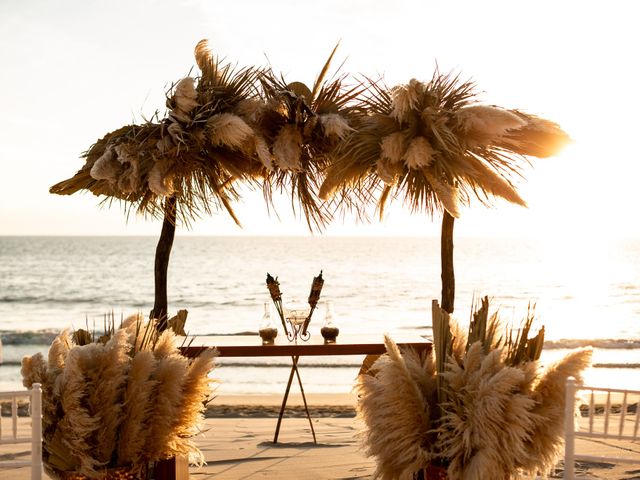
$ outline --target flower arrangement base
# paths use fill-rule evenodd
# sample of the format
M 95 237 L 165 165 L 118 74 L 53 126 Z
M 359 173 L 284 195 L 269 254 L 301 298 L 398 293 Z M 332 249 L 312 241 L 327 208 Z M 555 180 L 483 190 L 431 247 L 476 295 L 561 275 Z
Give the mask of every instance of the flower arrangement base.
M 413 479 L 416 480 L 448 480 L 447 472 L 447 468 L 442 466 L 434 465 L 428 465 L 427 467 L 421 470 L 414 474 Z
M 105 470 L 103 480 L 148 480 L 148 470 L 146 465 L 143 466 L 133 466 L 112 468 Z M 56 472 L 61 480 L 87 480 L 90 478 L 85 475 L 77 472 L 66 471 L 64 472 Z
M 154 480 L 189 480 L 189 467 L 188 456 L 183 455 L 164 460 L 160 461 L 155 464 L 155 473 Z

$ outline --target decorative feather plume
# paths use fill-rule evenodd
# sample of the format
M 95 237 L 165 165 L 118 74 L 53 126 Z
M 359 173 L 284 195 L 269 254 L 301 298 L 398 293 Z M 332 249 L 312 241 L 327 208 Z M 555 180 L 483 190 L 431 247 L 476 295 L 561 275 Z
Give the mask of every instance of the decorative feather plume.
M 413 138 L 402 158 L 409 169 L 418 169 L 430 166 L 433 162 L 436 152 L 426 138 L 419 136 L 414 138 Z
M 241 118 L 236 115 L 229 113 L 213 115 L 207 122 L 207 131 L 209 139 L 214 146 L 225 146 L 236 149 L 241 147 L 244 142 L 253 135 L 253 131 L 251 127 L 244 122 Z

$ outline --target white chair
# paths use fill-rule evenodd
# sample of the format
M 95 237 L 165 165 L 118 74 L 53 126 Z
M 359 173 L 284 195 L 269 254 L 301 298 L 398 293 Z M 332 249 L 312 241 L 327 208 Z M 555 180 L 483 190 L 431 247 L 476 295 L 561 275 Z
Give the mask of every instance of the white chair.
M 575 479 L 575 460 L 602 462 L 640 464 L 640 443 L 637 448 L 628 448 L 630 442 L 639 442 L 640 412 L 640 391 L 592 387 L 588 386 L 578 386 L 574 378 L 568 378 L 566 385 L 565 418 L 565 438 L 564 479 Z M 575 438 L 593 439 L 598 443 L 593 446 L 603 455 L 588 455 L 575 452 Z M 585 418 L 582 414 L 577 420 L 574 408 L 576 395 L 580 392 L 579 397 L 587 401 L 587 414 Z M 604 409 L 596 409 L 596 395 L 599 402 L 604 402 Z M 635 405 L 635 413 L 628 410 L 631 405 Z M 615 413 L 612 402 L 615 399 L 616 404 Z M 601 443 L 603 439 L 610 440 L 605 444 Z
M 31 480 L 41 480 L 43 471 L 42 452 L 42 396 L 41 385 L 38 383 L 34 383 L 31 390 L 7 392 L 0 392 L 0 402 L 10 401 L 11 405 L 11 414 L 10 431 L 6 433 L 2 431 L 2 422 L 0 417 L 0 446 L 11 444 L 31 443 L 31 460 L 19 461 L 0 461 L 0 477 L 4 478 L 2 471 L 4 469 L 31 466 Z M 18 398 L 25 398 L 29 400 L 31 409 L 31 436 L 18 436 Z

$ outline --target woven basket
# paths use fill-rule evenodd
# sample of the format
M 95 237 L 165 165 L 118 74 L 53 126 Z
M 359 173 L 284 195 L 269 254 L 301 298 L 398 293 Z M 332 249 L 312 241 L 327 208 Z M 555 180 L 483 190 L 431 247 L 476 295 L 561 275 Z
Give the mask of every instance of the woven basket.
M 148 477 L 148 470 L 146 465 L 135 465 L 133 466 L 111 468 L 100 472 L 103 473 L 102 480 L 146 480 Z M 68 471 L 62 472 L 58 471 L 57 473 L 59 480 L 89 480 L 87 476 L 78 472 Z

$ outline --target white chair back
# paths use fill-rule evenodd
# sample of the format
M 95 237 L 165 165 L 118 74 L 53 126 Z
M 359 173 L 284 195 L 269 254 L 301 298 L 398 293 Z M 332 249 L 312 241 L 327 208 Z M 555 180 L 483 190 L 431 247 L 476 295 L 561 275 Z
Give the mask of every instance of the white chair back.
M 31 445 L 31 460 L 21 461 L 0 461 L 0 477 L 4 478 L 1 470 L 11 468 L 18 468 L 27 466 L 31 466 L 31 480 L 41 480 L 43 471 L 42 454 L 42 393 L 40 383 L 34 383 L 31 390 L 6 392 L 0 392 L 0 402 L 4 403 L 8 401 L 10 404 L 11 412 L 9 428 L 4 428 L 3 421 L 3 417 L 0 416 L 0 445 L 30 443 Z M 31 413 L 31 436 L 19 435 L 18 422 L 18 399 L 26 398 L 29 401 Z
M 640 444 L 638 449 L 625 447 L 625 442 L 640 442 L 640 391 L 604 388 L 577 385 L 574 378 L 568 378 L 566 385 L 565 418 L 565 442 L 564 479 L 575 479 L 575 460 L 600 462 L 640 464 Z M 575 438 L 594 439 L 599 442 L 597 451 L 602 451 L 604 455 L 589 455 L 576 452 Z M 578 417 L 574 406 L 577 395 L 586 401 Z M 616 441 L 605 449 L 602 446 L 601 439 L 607 439 Z

